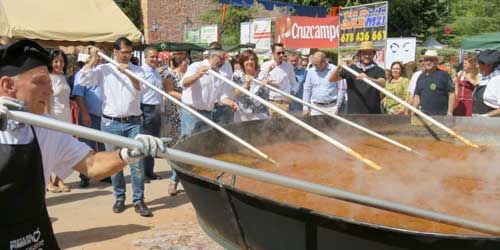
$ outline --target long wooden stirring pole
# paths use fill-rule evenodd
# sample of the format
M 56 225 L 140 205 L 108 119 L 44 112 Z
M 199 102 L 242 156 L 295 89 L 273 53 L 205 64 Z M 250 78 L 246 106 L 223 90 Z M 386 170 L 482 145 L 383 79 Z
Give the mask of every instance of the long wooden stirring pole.
M 326 141 L 350 155 L 355 158 L 361 161 L 373 169 L 380 170 L 381 168 L 379 165 L 368 159 L 364 157 L 360 154 L 318 130 L 302 121 L 293 116 L 288 113 L 249 91 L 241 86 L 235 83 L 216 72 L 210 69 L 208 72 L 221 80 L 244 93 L 249 96 L 255 99 L 264 105 L 282 115 L 293 122 Z
M 261 158 L 275 165 L 280 165 L 272 159 L 267 155 L 258 149 L 234 134 L 219 125 L 211 120 L 200 114 L 195 110 L 191 108 L 183 103 L 142 78 L 138 76 L 133 72 L 127 69 L 125 71 L 126 73 L 147 86 L 157 92 L 166 97 L 168 100 L 185 109 L 192 114 L 215 129 L 236 141 L 248 149 L 256 154 Z M 107 61 L 115 66 L 118 66 L 118 63 L 104 54 L 98 51 L 98 55 Z
M 424 113 L 419 110 L 405 101 L 401 99 L 377 84 L 366 78 L 362 79 L 368 84 L 375 88 L 387 96 L 395 100 L 418 115 L 428 121 L 445 131 L 449 134 L 462 142 L 467 145 L 476 148 L 480 147 L 476 144 L 475 144 L 469 140 L 461 136 L 451 129 Z M 341 67 L 357 77 L 360 74 L 349 67 L 341 64 Z
M 318 106 L 311 103 L 305 101 L 268 84 L 264 86 L 264 87 L 281 94 L 295 101 L 318 111 L 325 115 L 329 116 L 351 126 L 369 134 L 387 142 L 403 149 L 410 152 L 416 152 L 413 149 L 400 143 L 378 133 L 374 131 L 364 127 L 349 120 L 335 114 L 333 114 Z M 253 81 L 259 85 L 263 86 L 262 82 L 254 78 Z
M 202 167 L 213 170 L 244 176 L 256 180 L 286 187 L 327 197 L 339 199 L 345 201 L 403 214 L 469 229 L 494 235 L 500 235 L 500 227 L 446 214 L 440 213 L 386 200 L 378 199 L 374 197 L 353 193 L 344 190 L 285 176 L 264 171 L 197 155 L 169 148 L 164 152 L 158 152 L 156 156 L 171 160 Z M 93 129 L 64 122 L 58 120 L 21 111 L 8 111 L 6 116 L 10 119 L 19 121 L 28 124 L 74 135 L 83 138 L 127 148 L 141 148 L 144 146 L 139 141 Z M 174 163 L 173 168 L 179 168 Z

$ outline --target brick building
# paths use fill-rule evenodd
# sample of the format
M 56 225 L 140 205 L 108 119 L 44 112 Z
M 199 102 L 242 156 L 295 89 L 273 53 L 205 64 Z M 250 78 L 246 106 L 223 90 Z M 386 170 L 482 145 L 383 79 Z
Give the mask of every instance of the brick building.
M 221 8 L 221 5 L 211 0 L 140 0 L 144 23 L 144 34 L 146 43 L 149 43 L 158 41 L 181 42 L 183 41 L 183 37 L 184 27 L 194 28 L 206 25 L 198 18 L 200 14 L 207 10 L 212 9 Z
M 150 43 L 158 41 L 179 42 L 183 42 L 183 36 L 185 25 L 188 28 L 197 28 L 207 24 L 199 19 L 199 15 L 207 10 L 212 9 L 222 8 L 222 4 L 217 3 L 212 0 L 140 0 L 141 9 L 143 17 L 145 42 Z M 273 17 L 280 16 L 279 11 L 267 11 L 258 6 L 258 12 L 254 18 Z

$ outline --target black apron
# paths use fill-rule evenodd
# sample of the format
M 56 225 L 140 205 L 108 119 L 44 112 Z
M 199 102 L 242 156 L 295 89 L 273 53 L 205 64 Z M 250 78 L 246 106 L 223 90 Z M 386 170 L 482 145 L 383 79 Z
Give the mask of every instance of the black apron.
M 55 238 L 45 202 L 45 187 L 43 166 L 40 148 L 33 127 L 31 129 L 34 135 L 34 139 L 30 144 L 20 145 L 14 145 L 0 144 L 0 249 L 8 249 L 12 250 L 23 249 L 41 249 L 45 250 L 60 249 Z
M 482 85 L 484 86 L 477 86 L 473 93 L 473 108 L 472 113 L 475 114 L 484 114 L 489 112 L 494 109 L 484 104 L 484 100 L 483 98 L 487 85 Z

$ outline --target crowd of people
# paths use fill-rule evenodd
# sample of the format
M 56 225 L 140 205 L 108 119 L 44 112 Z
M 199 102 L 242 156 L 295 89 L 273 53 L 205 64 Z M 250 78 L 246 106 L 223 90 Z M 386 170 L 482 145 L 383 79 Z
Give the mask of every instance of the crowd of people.
M 50 52 L 49 73 L 52 91 L 44 112 L 56 119 L 131 138 L 143 134 L 159 137 L 164 134 L 171 139 L 168 145 L 173 145 L 182 138 L 206 129 L 208 125 L 189 112 L 168 101 L 160 94 L 124 73 L 126 68 L 218 124 L 223 124 L 270 118 L 278 114 L 255 99 L 230 86 L 207 71 L 213 70 L 274 105 L 297 116 L 320 115 L 315 111 L 265 87 L 272 86 L 322 108 L 333 114 L 374 114 L 407 115 L 411 113 L 407 108 L 391 98 L 385 96 L 362 79 L 367 78 L 429 115 L 482 116 L 494 117 L 500 115 L 500 52 L 492 50 L 481 51 L 478 55 L 469 54 L 465 58 L 461 69 L 442 68 L 442 59 L 435 50 L 424 50 L 419 57 L 418 71 L 416 62 L 393 62 L 387 71 L 375 63 L 376 49 L 372 42 L 363 42 L 353 60 L 342 62 L 342 67 L 334 65 L 324 52 L 316 50 L 310 55 L 301 55 L 295 51 L 286 50 L 282 43 L 273 44 L 271 48 L 271 59 L 263 63 L 252 49 L 244 50 L 231 59 L 218 41 L 211 43 L 202 60 L 193 62 L 187 52 L 176 52 L 165 62 L 160 61 L 155 47 L 145 47 L 143 65 L 139 66 L 132 56 L 133 45 L 127 38 L 121 37 L 114 42 L 113 55 L 119 66 L 104 62 L 96 53 L 105 51 L 100 48 L 91 47 L 89 60 L 78 65 L 60 50 Z M 146 217 L 152 214 L 144 202 L 145 183 L 162 178 L 154 172 L 154 157 L 145 157 L 140 160 L 130 164 L 133 199 L 137 212 Z M 115 200 L 113 211 L 120 214 L 125 208 L 125 180 L 122 172 L 120 171 L 105 181 L 112 182 Z M 69 188 L 56 174 L 52 174 L 46 189 L 51 192 L 69 192 Z M 95 152 L 114 151 L 116 147 L 84 139 L 80 139 Z M 178 180 L 174 170 L 167 190 L 170 195 L 176 195 Z M 89 177 L 80 173 L 80 188 L 89 187 Z M 342 68 L 349 67 L 360 75 L 355 76 Z M 162 127 L 166 127 L 167 131 L 160 132 Z M 71 115 L 76 109 L 78 115 Z
M 106 152 L 97 152 L 71 135 L 10 119 L 8 115 L 13 110 L 22 110 L 38 115 L 48 115 L 69 123 L 68 108 L 70 88 L 64 77 L 64 57 L 59 53 L 52 53 L 51 58 L 45 49 L 31 40 L 20 40 L 0 46 L 0 206 L 2 212 L 0 222 L 0 249 L 60 249 L 55 237 L 45 201 L 45 190 L 49 185 L 52 173 L 63 179 L 75 170 L 90 178 L 101 179 L 110 176 L 117 176 L 126 165 L 132 166 L 145 156 L 156 155 L 158 151 L 165 152 L 163 142 L 159 138 L 143 134 L 136 134 L 133 138 L 143 147 L 139 148 L 122 148 Z M 151 216 L 150 212 L 144 203 L 144 197 L 139 194 L 134 202 L 136 212 L 144 216 Z M 117 76 L 121 78 L 122 84 L 126 84 L 129 79 L 122 69 Z M 126 92 L 137 94 L 141 91 L 125 87 Z M 80 74 L 89 76 L 90 68 Z M 57 180 L 53 180 L 53 185 L 58 185 Z M 129 67 L 126 63 L 121 67 Z

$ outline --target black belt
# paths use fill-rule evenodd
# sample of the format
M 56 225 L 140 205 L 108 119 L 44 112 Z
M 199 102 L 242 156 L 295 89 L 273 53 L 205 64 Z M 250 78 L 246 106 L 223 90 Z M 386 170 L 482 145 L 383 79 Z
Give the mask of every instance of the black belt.
M 151 104 L 147 104 L 141 103 L 141 105 L 140 103 L 141 107 L 150 107 L 155 108 L 161 105 L 159 104 L 155 104 L 157 105 Z
M 271 99 L 268 101 L 273 102 L 280 104 L 282 104 L 289 103 L 287 101 L 283 100 L 273 100 Z
M 313 104 L 320 105 L 327 105 L 331 104 L 336 103 L 337 100 L 332 100 L 332 101 L 325 103 L 316 103 L 316 102 Z
M 111 117 L 103 114 L 102 117 L 103 117 L 110 120 L 122 122 L 126 122 L 134 120 L 139 119 L 142 117 L 140 116 L 135 116 L 119 117 L 120 118 L 115 117 Z

